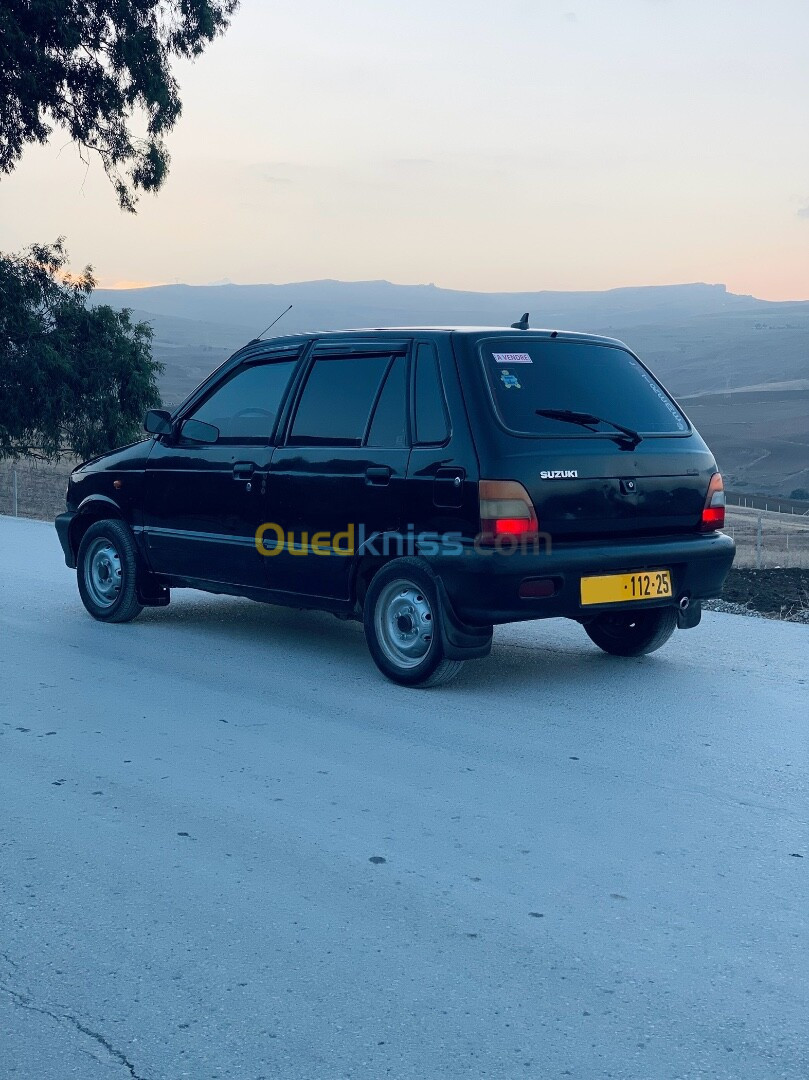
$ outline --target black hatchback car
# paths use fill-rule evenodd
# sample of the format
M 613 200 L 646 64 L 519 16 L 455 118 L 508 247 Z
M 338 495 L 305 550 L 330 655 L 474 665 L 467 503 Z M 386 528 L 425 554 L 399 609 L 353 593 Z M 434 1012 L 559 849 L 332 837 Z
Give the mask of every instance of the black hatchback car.
M 146 605 L 167 605 L 172 589 L 188 587 L 362 619 L 371 655 L 383 674 L 404 685 L 425 686 L 447 682 L 465 661 L 490 652 L 493 624 L 560 616 L 578 621 L 595 644 L 615 655 L 651 653 L 680 628 L 694 627 L 700 621 L 701 601 L 718 595 L 733 560 L 734 544 L 724 533 L 724 491 L 714 457 L 674 400 L 635 355 L 619 341 L 581 334 L 504 328 L 408 328 L 323 333 L 251 342 L 202 383 L 175 412 L 151 411 L 144 425 L 151 438 L 80 465 L 69 478 L 67 509 L 55 522 L 68 566 L 77 568 L 80 595 L 91 616 L 106 622 L 128 622 Z

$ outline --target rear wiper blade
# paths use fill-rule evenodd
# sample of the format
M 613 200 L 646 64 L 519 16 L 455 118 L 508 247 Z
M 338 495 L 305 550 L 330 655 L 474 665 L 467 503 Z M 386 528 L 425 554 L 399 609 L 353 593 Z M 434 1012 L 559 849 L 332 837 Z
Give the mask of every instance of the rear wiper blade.
M 570 410 L 544 409 L 537 409 L 536 414 L 545 417 L 580 425 L 588 428 L 594 432 L 598 429 L 593 425 L 606 424 L 614 428 L 620 435 L 620 442 L 629 441 L 634 448 L 642 440 L 642 436 L 635 430 L 605 418 L 596 416 L 592 414 Z

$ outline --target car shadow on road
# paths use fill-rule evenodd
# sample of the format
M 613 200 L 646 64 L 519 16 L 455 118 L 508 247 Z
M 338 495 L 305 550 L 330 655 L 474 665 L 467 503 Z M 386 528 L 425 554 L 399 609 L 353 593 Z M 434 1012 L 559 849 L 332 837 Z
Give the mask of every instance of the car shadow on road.
M 341 620 L 326 612 L 275 606 L 233 597 L 191 593 L 173 599 L 168 608 L 145 610 L 135 625 L 141 627 L 151 635 L 171 635 L 174 642 L 182 634 L 215 655 L 227 653 L 237 646 L 242 657 L 263 660 L 269 656 L 277 659 L 279 648 L 288 659 L 317 661 L 325 657 L 362 657 L 366 650 L 362 628 L 357 622 Z
M 309 680 L 325 667 L 333 678 L 343 664 L 346 674 L 374 686 L 391 686 L 376 669 L 368 653 L 361 625 L 355 621 L 341 620 L 321 611 L 285 608 L 232 597 L 190 594 L 175 598 L 167 609 L 146 609 L 138 623 L 151 634 L 186 633 L 223 660 L 237 646 L 241 658 L 253 657 L 260 665 L 267 657 L 278 658 L 278 651 Z M 577 685 L 586 693 L 605 683 L 637 689 L 647 682 L 651 685 L 681 674 L 681 664 L 664 652 L 647 657 L 619 658 L 606 655 L 589 642 L 581 628 L 562 619 L 497 627 L 491 656 L 467 662 L 457 679 L 444 688 L 431 689 L 430 695 L 502 692 L 504 688 L 538 690 L 564 686 L 575 692 Z

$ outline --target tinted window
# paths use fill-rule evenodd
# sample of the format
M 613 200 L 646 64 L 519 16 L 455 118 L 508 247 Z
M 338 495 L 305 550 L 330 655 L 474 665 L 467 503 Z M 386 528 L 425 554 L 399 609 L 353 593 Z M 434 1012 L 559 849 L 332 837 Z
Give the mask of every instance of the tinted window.
M 418 346 L 416 359 L 415 398 L 416 441 L 420 444 L 433 444 L 445 442 L 449 435 L 448 418 L 443 389 L 441 382 L 436 349 L 431 345 L 423 344 Z
M 315 361 L 304 388 L 293 423 L 289 442 L 294 445 L 330 444 L 337 445 L 360 445 L 365 434 L 367 423 L 390 358 L 381 357 L 348 357 L 319 359 Z
M 392 448 L 407 446 L 406 397 L 407 399 L 406 362 L 404 357 L 398 357 L 393 361 L 374 412 L 367 442 L 368 446 Z
M 240 369 L 199 406 L 191 415 L 195 419 L 215 426 L 220 432 L 219 443 L 264 443 L 270 438 L 284 394 L 297 361 L 286 360 L 274 363 L 255 365 Z
M 568 410 L 615 422 L 647 434 L 665 434 L 688 431 L 686 420 L 673 401 L 634 357 L 620 347 L 555 340 L 517 342 L 513 338 L 500 341 L 489 341 L 481 345 L 482 359 L 497 411 L 505 426 L 516 432 L 545 435 L 588 434 L 588 429 L 582 425 L 538 415 L 536 410 Z M 608 423 L 590 425 L 600 433 L 611 430 Z

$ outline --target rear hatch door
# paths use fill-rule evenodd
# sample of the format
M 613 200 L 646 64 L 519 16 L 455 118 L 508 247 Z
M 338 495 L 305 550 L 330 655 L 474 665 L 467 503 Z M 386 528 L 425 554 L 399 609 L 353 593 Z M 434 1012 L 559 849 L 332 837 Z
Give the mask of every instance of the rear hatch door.
M 482 476 L 521 481 L 533 500 L 542 530 L 556 539 L 599 539 L 610 536 L 644 536 L 697 531 L 714 463 L 712 455 L 669 394 L 633 354 L 621 346 L 582 339 L 527 334 L 516 337 L 484 339 L 478 344 L 491 430 L 480 439 Z

